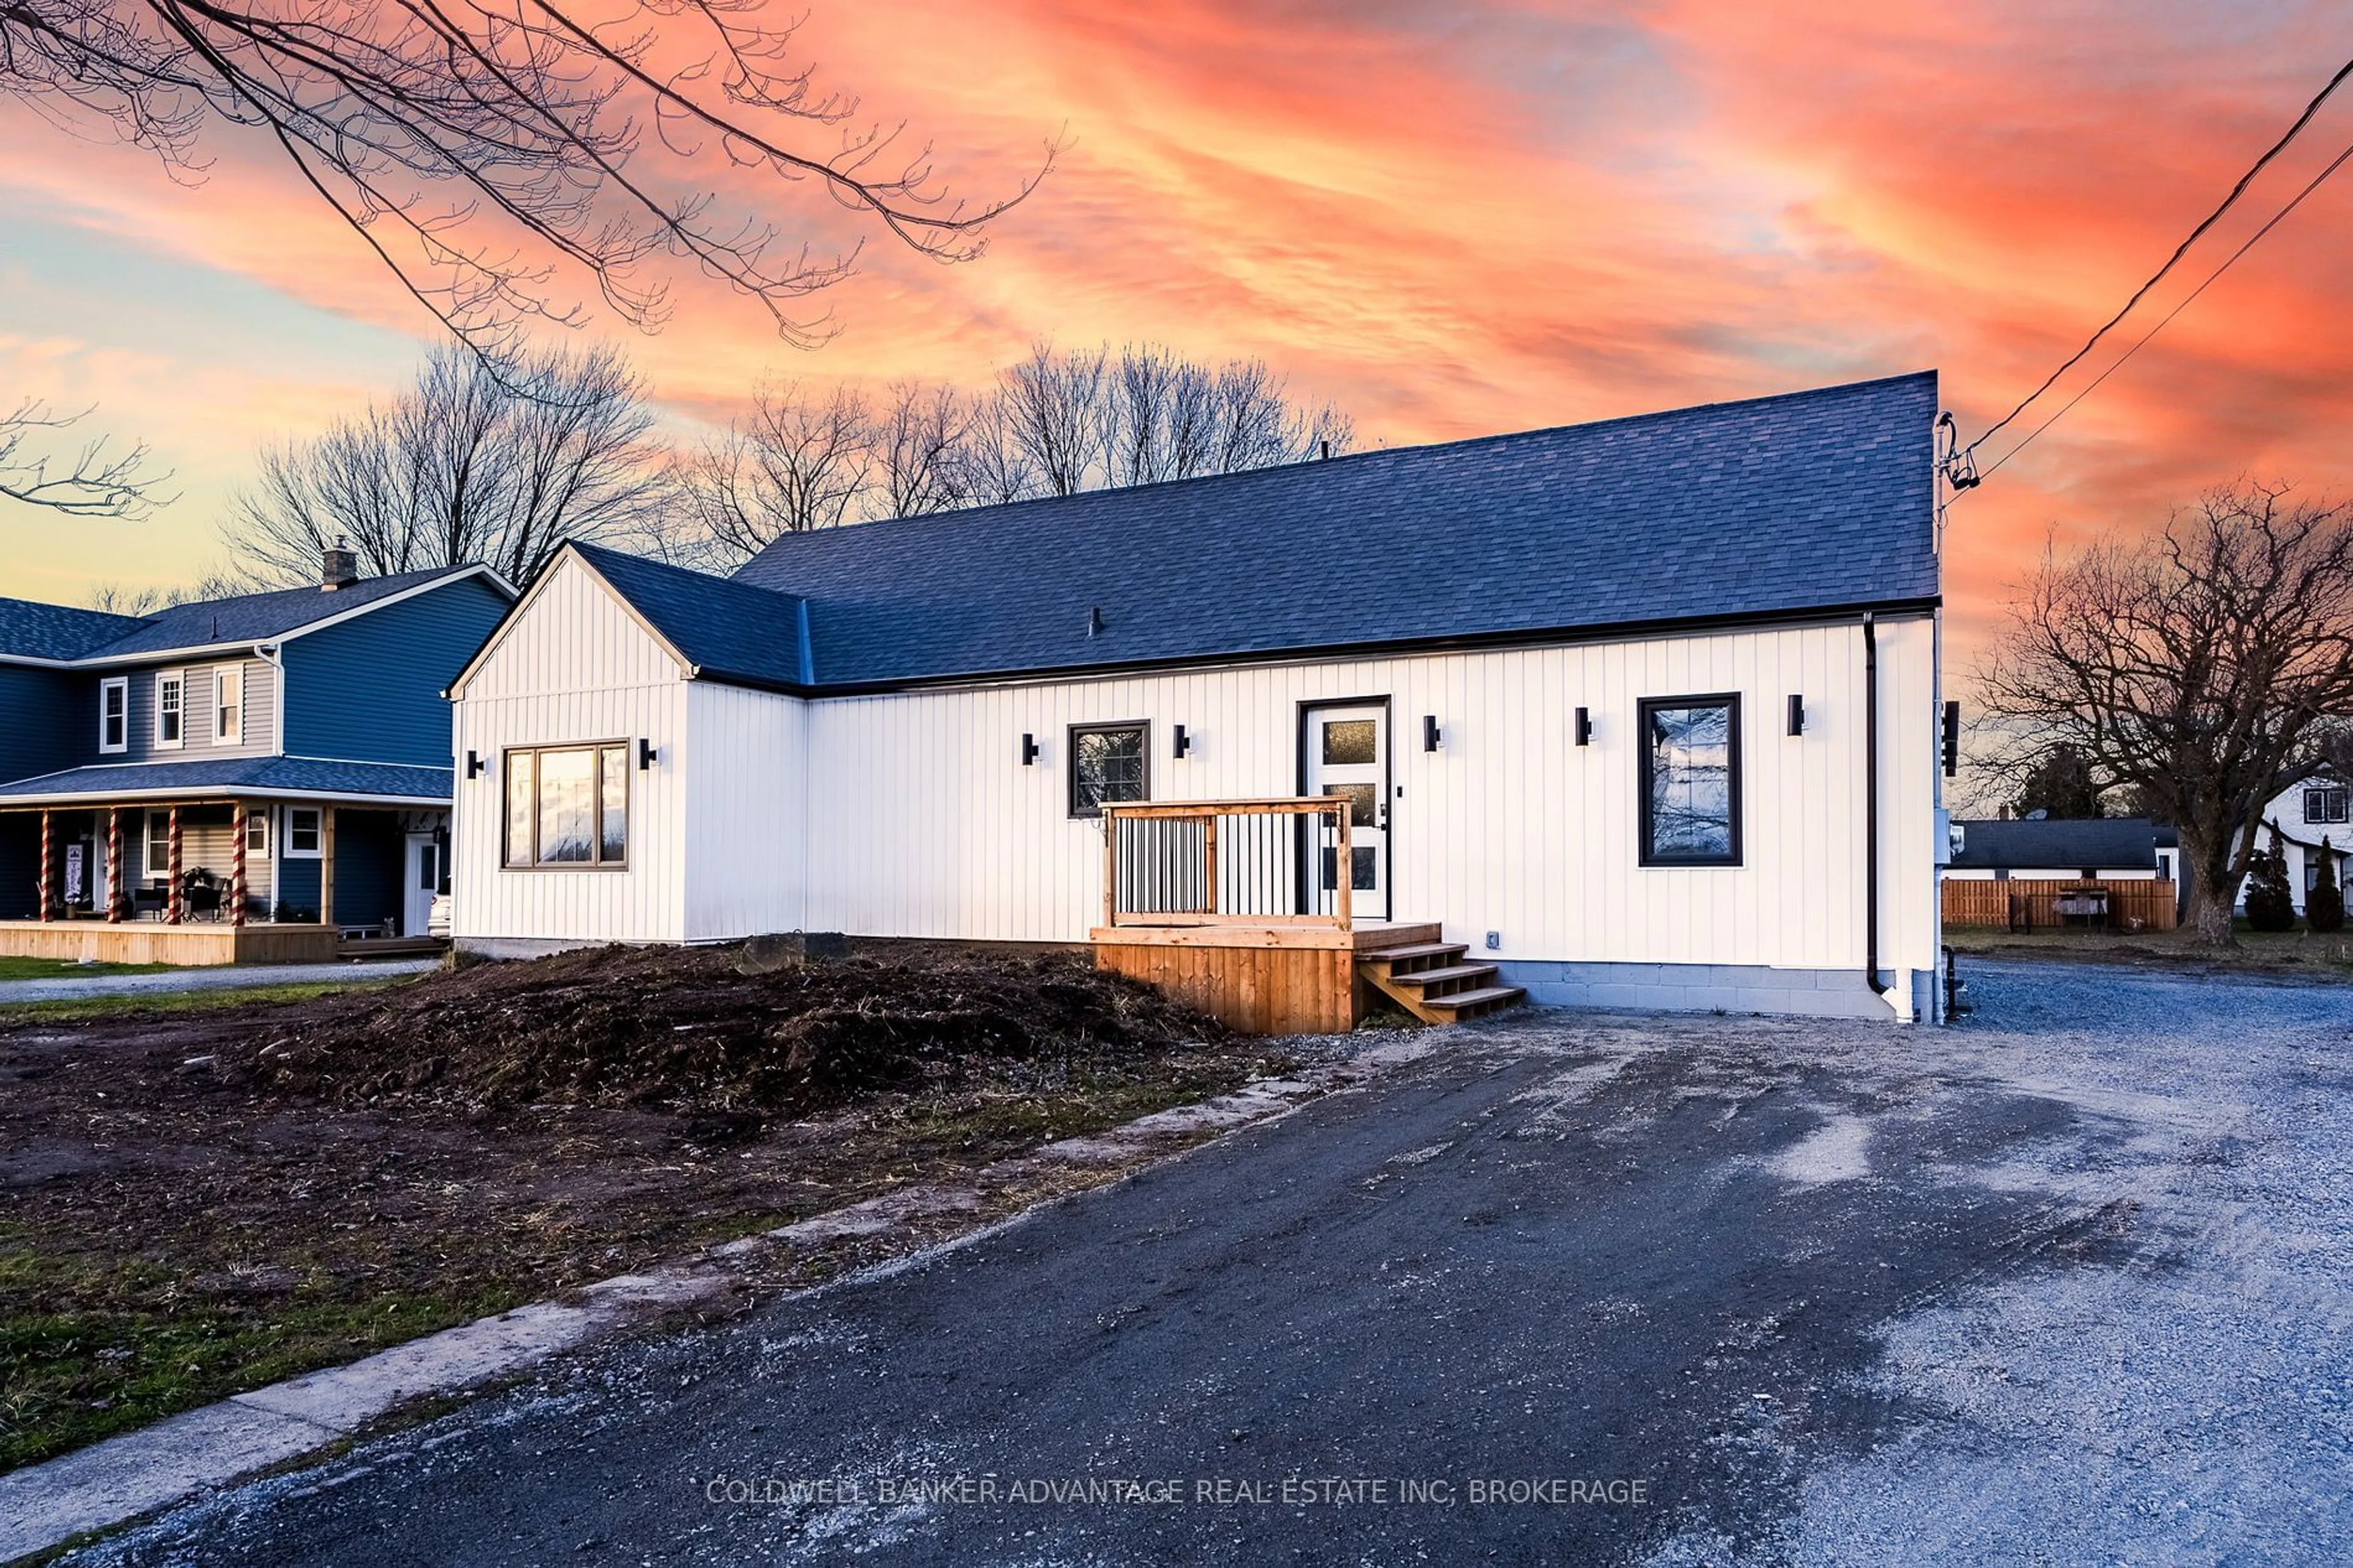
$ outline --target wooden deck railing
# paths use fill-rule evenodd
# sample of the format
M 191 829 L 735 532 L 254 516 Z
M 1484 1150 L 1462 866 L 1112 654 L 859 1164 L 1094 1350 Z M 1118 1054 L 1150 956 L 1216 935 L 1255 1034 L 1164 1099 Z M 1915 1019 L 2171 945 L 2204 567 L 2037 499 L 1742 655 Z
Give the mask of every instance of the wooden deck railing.
M 2000 928 L 2014 931 L 2046 930 L 2088 925 L 2108 929 L 2168 931 L 2178 924 L 2176 884 L 2168 879 L 1998 879 L 1947 878 L 1942 883 L 1942 916 L 1947 925 Z M 2094 917 L 2080 909 L 2087 895 L 2104 895 L 2105 914 Z
M 1351 894 L 1353 858 L 1350 803 L 1343 796 L 1136 804 L 1103 807 L 1105 927 L 1243 924 L 1326 926 L 1352 930 Z

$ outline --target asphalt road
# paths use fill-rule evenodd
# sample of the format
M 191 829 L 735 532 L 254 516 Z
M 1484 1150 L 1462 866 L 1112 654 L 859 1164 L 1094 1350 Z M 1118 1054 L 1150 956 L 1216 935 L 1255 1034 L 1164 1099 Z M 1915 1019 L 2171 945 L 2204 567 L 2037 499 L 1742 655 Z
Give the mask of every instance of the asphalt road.
M 2353 1256 L 2353 991 L 1992 965 L 1977 969 L 1978 1016 L 1957 1029 L 1527 1014 L 1468 1029 L 1440 1057 L 910 1265 L 769 1307 L 724 1329 L 606 1347 L 529 1386 L 303 1472 L 234 1490 L 83 1555 L 131 1563 L 878 1563 L 963 1565 L 1163 1563 L 2338 1563 L 2353 1559 L 2353 1322 L 2345 1283 Z

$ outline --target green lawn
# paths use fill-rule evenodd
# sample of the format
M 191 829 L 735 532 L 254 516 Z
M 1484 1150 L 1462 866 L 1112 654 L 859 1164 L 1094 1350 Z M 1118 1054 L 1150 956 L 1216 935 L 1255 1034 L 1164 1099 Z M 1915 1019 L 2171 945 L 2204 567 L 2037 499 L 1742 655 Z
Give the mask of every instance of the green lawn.
M 143 1013 L 186 1013 L 265 1003 L 291 1002 L 337 993 L 389 986 L 416 977 L 397 974 L 322 982 L 288 983 L 78 998 L 10 1002 L 0 989 L 0 1025 L 20 1021 L 76 1021 Z
M 37 979 L 70 978 L 161 972 L 180 966 L 156 963 L 134 964 L 102 963 L 83 964 L 76 961 L 44 958 L 0 956 L 0 982 Z

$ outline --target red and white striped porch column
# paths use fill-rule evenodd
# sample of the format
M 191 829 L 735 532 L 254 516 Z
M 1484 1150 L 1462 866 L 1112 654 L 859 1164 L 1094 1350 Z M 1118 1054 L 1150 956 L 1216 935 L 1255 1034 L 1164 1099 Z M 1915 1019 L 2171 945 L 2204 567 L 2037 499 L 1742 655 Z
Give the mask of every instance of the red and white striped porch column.
M 232 826 L 234 837 L 231 876 L 228 896 L 230 903 L 230 922 L 233 927 L 243 927 L 247 922 L 247 857 L 248 807 L 242 801 L 234 807 Z
M 167 828 L 167 883 L 165 921 L 167 924 L 176 925 L 183 922 L 185 909 L 185 892 L 183 885 L 183 838 L 179 806 L 174 805 L 169 808 Z
M 118 806 L 108 809 L 108 824 L 106 843 L 108 899 L 106 919 L 111 923 L 120 923 L 123 921 L 128 900 L 123 873 L 121 811 Z
M 55 892 L 56 872 L 52 812 L 44 809 L 40 816 L 40 847 L 37 918 L 44 922 L 55 919 Z

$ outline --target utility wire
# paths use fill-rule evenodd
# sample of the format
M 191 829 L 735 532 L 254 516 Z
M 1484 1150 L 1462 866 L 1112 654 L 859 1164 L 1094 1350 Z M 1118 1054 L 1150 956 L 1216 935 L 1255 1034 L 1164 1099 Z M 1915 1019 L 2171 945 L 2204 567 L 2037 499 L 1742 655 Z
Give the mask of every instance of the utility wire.
M 2291 127 L 2245 172 L 2217 207 L 2191 231 L 2159 268 L 2128 299 L 2125 305 L 2018 405 L 1974 440 L 1965 451 L 1970 454 L 2045 394 L 2068 371 L 2083 360 L 2183 258 L 2192 246 L 2234 205 L 2260 173 L 2298 136 L 2337 89 L 2353 75 L 2353 60 L 2348 60 L 2312 100 Z
M 1998 470 L 2096 388 L 2163 329 L 2343 165 L 2353 159 L 2353 146 L 2349 146 L 2309 182 L 2301 191 L 2168 312 L 2095 378 L 2058 410 L 1984 470 L 1986 477 Z

